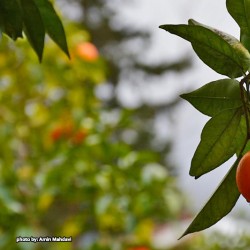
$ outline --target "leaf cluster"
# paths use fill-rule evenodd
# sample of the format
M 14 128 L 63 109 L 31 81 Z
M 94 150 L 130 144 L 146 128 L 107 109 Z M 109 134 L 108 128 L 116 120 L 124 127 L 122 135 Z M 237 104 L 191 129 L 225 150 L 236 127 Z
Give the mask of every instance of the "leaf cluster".
M 249 121 L 250 108 L 249 90 L 250 76 L 249 72 L 250 66 L 250 56 L 249 52 L 250 46 L 250 1 L 238 0 L 227 0 L 226 3 L 228 11 L 240 27 L 240 40 L 226 33 L 211 27 L 202 24 L 191 19 L 187 25 L 162 25 L 161 28 L 190 42 L 194 50 L 200 59 L 213 70 L 220 74 L 228 76 L 228 78 L 211 82 L 192 92 L 180 96 L 186 100 L 202 113 L 211 117 L 202 130 L 200 142 L 195 152 L 191 162 L 190 175 L 197 178 L 219 167 L 234 155 L 236 155 L 237 159 L 219 186 L 211 197 L 192 222 L 183 235 L 203 230 L 213 225 L 230 212 L 235 205 L 238 199 L 240 194 L 237 188 L 235 178 L 237 166 L 242 155 L 246 152 L 250 138 Z M 242 79 L 237 80 L 238 76 Z
M 47 0 L 2 0 L 0 3 L 0 31 L 8 36 L 14 40 L 18 38 L 22 38 L 24 33 L 32 47 L 36 53 L 41 62 L 43 54 L 44 47 L 44 43 L 46 32 L 50 37 L 60 48 L 65 54 L 69 56 L 69 53 L 64 29 L 62 23 L 53 6 L 51 2 Z

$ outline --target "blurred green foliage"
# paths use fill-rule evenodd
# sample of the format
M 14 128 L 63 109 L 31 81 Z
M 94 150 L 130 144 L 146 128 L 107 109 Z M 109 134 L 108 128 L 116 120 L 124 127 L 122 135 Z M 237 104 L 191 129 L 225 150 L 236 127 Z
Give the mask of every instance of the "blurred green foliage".
M 160 164 L 160 156 L 158 152 L 147 149 L 135 149 L 128 139 L 132 136 L 128 131 L 136 131 L 137 125 L 132 118 L 134 111 L 120 108 L 112 109 L 106 107 L 95 95 L 96 88 L 106 81 L 107 65 L 101 56 L 91 59 L 80 54 L 76 47 L 87 42 L 88 36 L 87 31 L 79 31 L 74 27 L 69 27 L 69 41 L 72 59 L 68 60 L 52 42 L 47 42 L 43 63 L 39 64 L 34 54 L 25 41 L 13 42 L 3 36 L 0 49 L 0 66 L 1 70 L 0 85 L 0 162 L 0 248 L 6 249 L 88 249 L 93 243 L 106 245 L 110 249 L 115 244 L 131 244 L 148 243 L 155 223 L 172 219 L 178 216 L 182 207 L 181 196 L 166 166 Z M 73 236 L 73 243 L 15 243 L 17 236 L 25 237 L 36 236 Z

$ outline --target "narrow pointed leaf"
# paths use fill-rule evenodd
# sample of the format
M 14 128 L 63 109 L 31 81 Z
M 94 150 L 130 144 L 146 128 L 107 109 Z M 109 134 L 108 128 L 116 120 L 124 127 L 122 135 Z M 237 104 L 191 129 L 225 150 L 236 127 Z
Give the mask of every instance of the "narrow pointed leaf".
M 1 0 L 0 3 L 0 8 L 1 24 L 1 28 L 3 31 L 5 33 L 15 41 L 18 37 L 22 37 L 22 15 L 20 7 L 16 0 Z
M 43 22 L 39 11 L 33 0 L 20 0 L 21 6 L 23 12 L 24 30 L 30 43 L 38 56 L 41 62 L 42 58 L 44 46 L 45 30 Z
M 236 170 L 239 160 L 238 158 L 219 186 L 211 197 L 201 210 L 181 237 L 185 236 L 185 235 L 203 230 L 210 227 L 216 223 L 230 212 L 235 205 L 240 195 L 236 183 Z
M 182 94 L 181 97 L 189 102 L 198 110 L 202 113 L 209 116 L 213 116 L 226 109 L 230 109 L 235 108 L 242 106 L 241 96 L 240 92 L 239 83 L 237 80 L 229 79 L 224 79 L 220 80 L 211 82 L 192 92 L 186 94 Z
M 68 56 L 69 58 L 69 53 L 66 38 L 65 32 L 62 23 L 53 6 L 48 0 L 34 0 L 40 12 L 46 31 L 51 38 Z
M 248 51 L 244 47 L 237 39 L 224 33 L 219 31 L 215 32 L 215 31 L 209 28 L 199 25 L 163 25 L 159 27 L 169 32 L 179 36 L 191 42 L 192 45 L 196 53 L 202 61 L 218 73 L 229 76 L 231 78 L 235 78 L 243 75 L 250 67 L 250 55 Z
M 233 109 L 231 110 L 226 110 L 213 117 L 208 121 L 203 130 L 201 136 L 201 140 L 198 146 L 192 159 L 190 171 L 190 175 L 198 178 L 202 175 L 207 173 L 218 167 L 230 158 L 236 153 L 238 145 L 237 141 L 235 140 L 237 133 L 237 131 L 240 125 L 242 110 L 240 109 Z

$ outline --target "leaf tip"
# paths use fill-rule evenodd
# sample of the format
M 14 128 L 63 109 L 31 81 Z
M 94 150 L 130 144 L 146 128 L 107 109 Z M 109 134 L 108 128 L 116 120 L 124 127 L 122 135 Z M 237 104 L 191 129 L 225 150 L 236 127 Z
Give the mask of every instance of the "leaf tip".
M 181 98 L 185 100 L 186 100 L 186 98 L 187 94 L 181 94 L 180 97 Z
M 176 240 L 180 240 L 186 235 L 185 232 Z
M 69 50 L 67 48 L 67 51 L 64 51 L 69 60 L 71 59 L 71 56 Z
M 42 63 L 42 59 L 43 59 L 42 55 L 38 55 L 39 63 Z
M 189 25 L 196 25 L 198 23 L 193 19 L 189 19 L 188 22 Z
M 192 178 L 193 176 L 195 180 L 201 177 L 202 175 L 203 174 L 196 175 L 198 174 L 194 174 L 192 170 L 190 170 L 189 174 Z

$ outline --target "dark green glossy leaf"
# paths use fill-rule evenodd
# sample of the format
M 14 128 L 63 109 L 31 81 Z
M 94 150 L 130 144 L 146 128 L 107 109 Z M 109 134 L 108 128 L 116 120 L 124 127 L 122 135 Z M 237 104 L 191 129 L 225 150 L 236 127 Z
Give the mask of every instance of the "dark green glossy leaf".
M 45 30 L 44 26 L 39 10 L 33 0 L 20 0 L 23 13 L 24 26 L 24 30 L 30 43 L 34 49 L 39 58 L 40 62 L 42 59 L 43 52 L 44 46 Z
M 22 15 L 20 7 L 16 0 L 1 0 L 0 3 L 0 8 L 1 24 L 1 28 L 3 31 L 5 33 L 15 41 L 18 37 L 22 37 Z
M 232 78 L 238 77 L 243 75 L 250 67 L 250 55 L 248 51 L 244 47 L 237 39 L 222 32 L 217 30 L 216 31 L 213 29 L 199 25 L 195 21 L 191 20 L 192 25 L 163 25 L 159 27 L 169 32 L 177 35 L 191 42 L 192 45 L 195 51 L 202 61 L 218 73 L 226 75 Z
M 239 83 L 237 80 L 229 79 L 224 79 L 220 80 L 211 82 L 192 92 L 185 94 L 181 95 L 181 97 L 189 102 L 198 110 L 202 113 L 209 116 L 213 116 L 226 109 L 230 109 L 235 108 L 242 106 L 241 96 L 240 92 Z
M 48 34 L 55 43 L 69 56 L 69 53 L 66 38 L 64 29 L 61 21 L 53 7 L 53 5 L 47 0 L 34 0 L 41 14 L 44 24 L 46 30 Z
M 192 222 L 190 225 L 181 237 L 191 233 L 200 231 L 210 227 L 216 223 L 230 212 L 235 205 L 240 195 L 236 183 L 236 169 L 238 164 L 239 158 L 234 164 L 221 183 L 214 193 Z
M 191 163 L 190 174 L 191 176 L 195 176 L 197 178 L 206 173 L 207 173 L 221 165 L 236 153 L 238 145 L 237 141 L 235 140 L 240 123 L 242 113 L 242 109 L 232 109 L 230 110 L 226 110 L 213 117 L 208 121 L 203 130 L 201 136 L 201 140 L 196 150 Z

